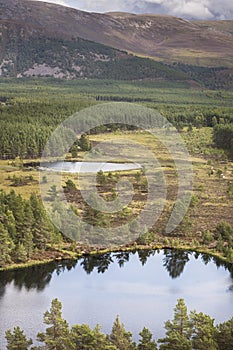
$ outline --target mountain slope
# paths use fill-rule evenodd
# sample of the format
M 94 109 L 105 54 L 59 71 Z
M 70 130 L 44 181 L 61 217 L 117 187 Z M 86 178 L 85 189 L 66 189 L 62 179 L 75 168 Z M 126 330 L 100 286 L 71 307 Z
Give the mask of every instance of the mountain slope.
M 171 80 L 187 80 L 186 74 L 172 67 L 167 66 L 162 63 L 133 56 L 117 49 L 92 41 L 81 39 L 73 28 L 71 33 L 70 29 L 70 25 L 82 28 L 82 32 L 88 31 L 88 23 L 93 20 L 94 15 L 70 9 L 60 6 L 38 2 L 11 0 L 6 4 L 3 0 L 0 0 L 1 11 L 0 14 L 0 76 L 6 77 L 11 76 L 17 77 L 28 76 L 52 76 L 58 78 L 81 78 L 126 79 L 163 78 Z M 87 25 L 82 24 L 86 17 Z M 99 36 L 99 32 L 95 33 Z
M 191 32 L 197 36 L 202 32 L 208 31 L 212 33 L 214 26 L 215 37 L 209 40 L 208 51 L 213 45 L 214 39 L 221 36 L 231 38 L 233 34 L 232 25 L 233 21 L 228 21 L 226 26 L 224 21 L 210 23 L 201 21 L 194 23 L 168 16 L 137 15 L 117 13 L 101 14 L 89 13 L 57 5 L 35 1 L 25 0 L 0 0 L 0 76 L 4 77 L 43 76 L 52 76 L 56 78 L 90 78 L 113 79 L 159 79 L 188 81 L 197 83 L 212 88 L 233 88 L 233 68 L 227 68 L 231 66 L 232 41 L 224 50 L 218 46 L 219 53 L 224 57 L 220 60 L 216 55 L 217 50 L 211 60 L 207 56 L 203 56 L 205 60 L 215 63 L 219 62 L 218 67 L 213 68 L 184 65 L 182 57 L 169 64 L 174 58 L 174 44 L 172 40 L 176 37 L 175 43 L 178 50 L 182 50 L 185 39 Z M 139 51 L 139 55 L 150 56 L 152 52 L 156 55 L 156 59 L 135 56 L 129 53 Z M 189 50 L 189 58 L 198 61 L 198 55 Z M 205 45 L 200 42 L 199 51 Z M 207 41 L 208 37 L 203 35 L 203 40 Z M 219 40 L 219 45 L 225 43 Z M 116 48 L 123 47 L 124 51 Z M 158 56 L 163 62 L 159 63 Z
M 136 15 L 124 13 L 111 13 L 105 14 L 89 13 L 49 3 L 25 0 L 0 0 L 0 22 L 3 29 L 4 25 L 19 26 L 24 25 L 30 32 L 35 34 L 39 31 L 47 36 L 69 39 L 77 37 L 97 42 L 123 50 L 144 56 L 151 57 L 169 62 L 174 61 L 191 64 L 211 66 L 228 66 L 233 67 L 233 21 L 188 21 L 170 16 L 158 15 Z
M 129 80 L 151 78 L 149 79 L 161 78 L 171 80 L 187 80 L 186 73 L 162 63 L 151 60 L 130 55 L 125 52 L 97 43 L 78 38 L 72 39 L 52 38 L 43 33 L 37 33 L 38 35 L 29 34 L 23 27 L 9 27 L 5 26 L 4 33 L 4 43 L 2 39 L 1 46 L 0 76 L 7 77 L 52 76 L 56 78 L 66 78 L 70 79 L 77 78 L 92 78 Z
M 109 16 L 117 20 L 122 26 L 123 31 L 127 28 L 127 34 L 121 42 L 121 33 L 118 32 L 111 40 L 112 46 L 124 49 L 128 48 L 132 52 L 164 60 L 168 62 L 175 61 L 189 64 L 209 66 L 221 66 L 219 65 L 233 66 L 233 21 L 205 21 L 207 22 L 190 21 L 169 16 L 155 15 L 134 15 L 128 14 L 110 13 Z M 110 43 L 108 40 L 104 43 Z

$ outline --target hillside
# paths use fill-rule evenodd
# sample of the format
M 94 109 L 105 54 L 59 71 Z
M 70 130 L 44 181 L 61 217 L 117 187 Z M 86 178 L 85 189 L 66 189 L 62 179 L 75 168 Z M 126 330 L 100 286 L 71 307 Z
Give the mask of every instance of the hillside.
M 11 76 L 17 77 L 28 76 L 52 76 L 58 78 L 146 79 L 161 78 L 171 80 L 195 81 L 211 88 L 232 87 L 233 51 L 233 21 L 191 22 L 170 16 L 156 15 L 136 15 L 125 13 L 109 13 L 105 14 L 89 13 L 53 4 L 27 0 L 0 0 L 0 76 L 6 77 Z M 213 66 L 216 68 L 196 68 L 199 64 L 206 67 Z
M 153 57 L 159 59 L 164 59 L 199 65 L 224 65 L 233 66 L 233 21 L 189 21 L 170 16 L 158 15 L 136 15 L 124 13 L 113 13 L 105 14 L 89 13 L 57 5 L 52 4 L 26 0 L 0 0 L 0 4 L 1 10 L 0 14 L 1 26 L 11 23 L 11 26 L 17 26 L 22 25 L 35 34 L 37 30 L 47 35 L 60 37 L 68 39 L 75 37 L 79 37 L 138 54 Z
M 88 27 L 91 23 L 95 23 L 93 17 L 94 15 L 60 6 L 38 2 L 10 0 L 7 4 L 1 0 L 0 3 L 1 10 L 0 15 L 0 76 L 4 77 L 15 76 L 13 77 L 48 76 L 52 76 L 56 78 L 87 78 L 120 79 L 164 78 L 171 80 L 186 80 L 185 74 L 176 69 L 151 60 L 133 56 L 124 51 L 119 50 L 93 41 L 99 37 L 99 32 L 92 29 L 96 36 L 92 41 L 79 38 L 85 37 L 84 33 L 88 33 Z
M 148 56 L 171 63 L 173 61 L 194 65 L 205 66 L 227 66 L 233 67 L 233 21 L 189 21 L 179 18 L 163 15 L 153 15 L 149 14 L 143 15 L 138 15 L 115 13 L 108 13 L 109 17 L 116 20 L 120 26 L 119 30 L 112 28 L 113 34 L 110 39 L 102 40 L 103 43 L 111 44 L 112 46 L 130 51 L 144 56 Z
M 171 80 L 187 80 L 186 74 L 178 70 L 155 61 L 130 55 L 125 52 L 97 43 L 78 38 L 69 40 L 58 38 L 52 38 L 45 35 L 36 36 L 32 35 L 26 36 L 26 33 L 17 28 L 9 28 L 5 33 L 5 44 L 1 47 L 2 58 L 0 66 L 0 76 L 5 77 L 14 77 L 51 76 L 55 78 L 64 78 L 68 79 L 81 78 L 119 79 L 122 80 L 143 79 L 148 78 L 152 79 L 161 78 Z

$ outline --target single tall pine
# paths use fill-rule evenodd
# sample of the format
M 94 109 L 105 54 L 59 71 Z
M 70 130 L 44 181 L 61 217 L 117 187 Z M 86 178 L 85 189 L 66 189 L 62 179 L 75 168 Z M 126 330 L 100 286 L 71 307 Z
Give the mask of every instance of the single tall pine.
M 45 312 L 44 317 L 44 323 L 49 326 L 44 333 L 38 333 L 37 337 L 39 341 L 46 343 L 46 350 L 67 350 L 72 349 L 71 344 L 69 328 L 68 324 L 66 320 L 62 318 L 62 306 L 61 302 L 57 299 L 53 299 L 52 301 L 50 310 Z
M 110 341 L 120 350 L 135 350 L 136 348 L 136 346 L 134 342 L 132 342 L 132 333 L 126 331 L 124 325 L 120 323 L 119 316 L 117 316 L 112 328 L 112 331 L 109 338 L 110 338 Z
M 191 327 L 189 319 L 187 312 L 187 308 L 185 304 L 183 299 L 179 299 L 177 304 L 174 310 L 174 320 L 165 322 L 166 337 L 157 341 L 161 343 L 160 350 L 192 350 L 192 343 L 190 339 L 191 335 Z

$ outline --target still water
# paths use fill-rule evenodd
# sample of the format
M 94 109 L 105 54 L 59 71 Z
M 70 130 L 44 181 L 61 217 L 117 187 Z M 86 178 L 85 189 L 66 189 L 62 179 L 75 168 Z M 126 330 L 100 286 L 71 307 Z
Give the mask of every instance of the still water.
M 4 336 L 5 330 L 10 329 L 17 325 L 24 329 L 28 337 L 35 339 L 36 332 L 44 330 L 42 322 L 43 314 L 50 306 L 51 300 L 56 297 L 63 303 L 63 315 L 68 321 L 70 325 L 78 323 L 86 323 L 93 327 L 96 323 L 100 323 L 104 332 L 109 333 L 117 313 L 127 329 L 134 333 L 134 339 L 136 340 L 141 329 L 146 326 L 154 333 L 156 338 L 163 336 L 164 332 L 163 327 L 164 321 L 173 317 L 173 309 L 178 298 L 184 298 L 189 310 L 202 311 L 212 316 L 218 322 L 223 322 L 233 316 L 233 265 L 221 264 L 218 260 L 206 255 L 188 252 L 182 252 L 175 250 L 165 250 L 163 251 L 144 251 L 129 253 L 109 253 L 93 257 L 84 257 L 76 261 L 66 261 L 14 271 L 0 273 L 0 346 L 3 350 L 5 345 Z
M 54 171 L 59 171 L 73 173 L 95 173 L 102 170 L 104 172 L 119 171 L 136 170 L 141 168 L 140 164 L 134 163 L 120 163 L 92 162 L 64 162 L 60 161 L 60 162 L 49 163 L 46 165 L 46 169 L 43 165 L 42 169 Z

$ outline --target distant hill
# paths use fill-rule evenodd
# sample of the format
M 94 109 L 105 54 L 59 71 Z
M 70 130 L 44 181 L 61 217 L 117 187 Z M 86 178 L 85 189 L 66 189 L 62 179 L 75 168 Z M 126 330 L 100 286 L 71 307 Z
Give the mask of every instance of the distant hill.
M 118 48 L 133 52 L 140 55 L 151 57 L 171 63 L 175 61 L 188 64 L 202 66 L 222 66 L 233 67 L 233 21 L 189 21 L 179 18 L 163 15 L 153 15 L 149 14 L 143 15 L 138 15 L 115 13 L 108 13 L 109 17 L 116 20 L 116 24 L 111 27 L 110 33 L 109 37 L 102 38 L 101 42 L 111 45 Z
M 161 79 L 194 81 L 212 87 L 231 87 L 233 83 L 233 21 L 200 21 L 192 22 L 170 16 L 154 15 L 136 15 L 125 13 L 109 13 L 105 14 L 89 13 L 58 5 L 36 1 L 22 0 L 0 0 L 0 76 L 49 76 L 69 78 L 141 79 Z
M 7 77 L 52 76 L 56 78 L 64 78 L 68 79 L 79 78 L 90 78 L 113 79 L 125 80 L 142 79 L 152 79 L 161 78 L 171 80 L 186 80 L 188 79 L 185 73 L 159 62 L 130 55 L 125 52 L 94 42 L 88 41 L 80 38 L 66 39 L 47 36 L 43 32 L 37 35 L 26 32 L 24 28 L 18 27 L 6 26 L 2 36 L 1 51 L 0 76 Z

